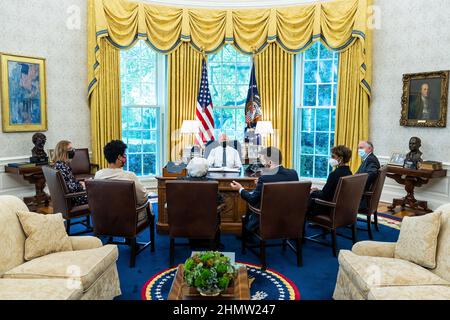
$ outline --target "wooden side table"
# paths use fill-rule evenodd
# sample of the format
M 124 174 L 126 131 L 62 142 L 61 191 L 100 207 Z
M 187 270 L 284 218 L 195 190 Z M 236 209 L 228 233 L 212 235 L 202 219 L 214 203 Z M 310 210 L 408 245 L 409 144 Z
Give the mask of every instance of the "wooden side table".
M 394 179 L 398 183 L 405 186 L 406 196 L 400 199 L 393 199 L 392 205 L 388 206 L 388 209 L 392 211 L 398 206 L 424 212 L 424 214 L 432 212 L 428 207 L 427 201 L 421 201 L 416 199 L 414 195 L 414 191 L 416 187 L 420 187 L 427 184 L 431 179 L 438 178 L 442 178 L 447 176 L 447 170 L 418 170 L 388 165 L 387 174 L 388 178 Z
M 24 197 L 23 201 L 31 211 L 37 211 L 38 207 L 49 206 L 49 202 L 50 198 L 44 191 L 45 186 L 46 182 L 41 166 L 29 167 L 20 168 L 16 167 L 5 166 L 5 172 L 17 175 L 21 175 L 26 181 L 35 186 L 35 195 L 31 197 Z
M 229 287 L 227 290 L 216 297 L 207 297 L 201 296 L 195 288 L 189 288 L 184 280 L 184 267 L 181 263 L 178 267 L 174 280 L 168 296 L 168 300 L 210 300 L 214 299 L 223 300 L 250 300 L 250 291 L 249 284 L 247 276 L 247 271 L 245 266 L 240 267 L 238 270 L 237 276 L 234 282 L 233 286 Z

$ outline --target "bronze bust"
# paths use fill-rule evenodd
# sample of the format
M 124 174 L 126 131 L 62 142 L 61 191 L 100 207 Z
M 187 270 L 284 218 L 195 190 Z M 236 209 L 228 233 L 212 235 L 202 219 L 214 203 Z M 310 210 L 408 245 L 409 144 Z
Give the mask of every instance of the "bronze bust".
M 417 169 L 417 165 L 418 163 L 423 161 L 422 156 L 422 152 L 420 151 L 421 143 L 421 139 L 417 137 L 411 137 L 409 143 L 409 147 L 410 151 L 406 156 L 405 163 L 405 167 L 411 168 L 413 169 Z
M 30 162 L 38 164 L 48 164 L 48 157 L 45 151 L 44 152 L 44 148 L 46 141 L 46 137 L 44 134 L 40 133 L 35 133 L 32 137 L 32 141 L 34 145 L 34 147 L 32 150 L 32 157 L 30 158 Z

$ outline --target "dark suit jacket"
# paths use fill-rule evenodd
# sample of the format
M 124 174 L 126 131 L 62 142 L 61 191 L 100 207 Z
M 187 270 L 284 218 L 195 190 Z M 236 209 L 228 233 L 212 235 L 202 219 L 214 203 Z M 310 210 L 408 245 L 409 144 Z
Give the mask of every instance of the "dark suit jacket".
M 348 165 L 338 167 L 332 172 L 329 175 L 326 183 L 321 191 L 317 191 L 312 193 L 311 198 L 318 198 L 327 201 L 332 201 L 334 197 L 335 192 L 341 177 L 352 175 L 352 173 Z
M 372 153 L 362 162 L 362 163 L 356 173 L 356 174 L 367 173 L 368 175 L 368 179 L 365 186 L 365 191 L 369 191 L 372 186 L 378 175 L 378 170 L 381 168 L 380 163 L 377 157 Z
M 277 169 L 271 172 L 267 171 L 266 173 L 259 177 L 256 188 L 250 192 L 246 190 L 242 190 L 241 197 L 248 202 L 251 206 L 259 208 L 262 194 L 263 184 L 266 183 L 270 183 L 288 181 L 299 181 L 298 175 L 296 171 L 292 169 L 287 169 L 280 165 Z

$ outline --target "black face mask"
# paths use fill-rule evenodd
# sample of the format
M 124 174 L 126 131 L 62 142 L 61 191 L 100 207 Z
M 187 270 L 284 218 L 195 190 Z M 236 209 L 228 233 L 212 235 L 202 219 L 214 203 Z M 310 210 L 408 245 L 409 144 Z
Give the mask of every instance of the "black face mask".
M 75 151 L 74 150 L 70 150 L 69 152 L 68 150 L 68 155 L 69 159 L 73 159 L 75 155 Z
M 222 142 L 223 149 L 224 148 L 226 148 L 227 144 L 227 142 L 226 141 Z

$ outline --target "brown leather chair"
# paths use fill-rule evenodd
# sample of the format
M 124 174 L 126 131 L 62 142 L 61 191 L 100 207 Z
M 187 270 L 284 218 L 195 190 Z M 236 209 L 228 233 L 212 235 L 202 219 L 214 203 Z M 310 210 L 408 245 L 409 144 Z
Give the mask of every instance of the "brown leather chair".
M 174 262 L 175 238 L 181 238 L 209 240 L 209 248 L 215 250 L 219 241 L 220 229 L 217 202 L 218 182 L 214 181 L 204 181 L 200 182 L 188 181 L 166 181 L 166 188 L 167 210 L 169 227 L 170 247 L 169 263 L 171 267 Z M 176 244 L 180 246 L 186 244 Z
M 134 181 L 116 180 L 91 180 L 86 180 L 86 186 L 89 204 L 92 214 L 92 222 L 95 235 L 109 237 L 109 243 L 118 244 L 125 244 L 131 246 L 130 267 L 134 267 L 136 256 L 150 245 L 152 253 L 154 250 L 154 245 L 155 217 L 151 211 L 149 201 L 139 207 L 136 200 L 135 187 Z M 150 241 L 146 243 L 137 242 L 136 237 L 147 228 L 150 228 Z M 114 242 L 112 237 L 121 237 L 125 238 L 125 242 Z
M 370 238 L 372 241 L 373 237 L 371 227 L 371 218 L 373 214 L 374 220 L 375 229 L 379 232 L 378 221 L 378 214 L 377 216 L 378 207 L 384 185 L 386 177 L 387 170 L 387 166 L 382 166 L 378 171 L 378 175 L 371 188 L 371 190 L 363 193 L 363 199 L 366 199 L 367 205 L 367 209 L 360 209 L 358 213 L 366 215 L 367 219 L 367 230 Z
M 297 254 L 297 266 L 302 266 L 302 242 L 304 226 L 308 200 L 311 188 L 311 182 L 279 182 L 275 183 L 265 183 L 263 186 L 260 210 L 249 205 L 249 209 L 260 217 L 260 226 L 258 232 L 252 232 L 246 229 L 246 215 L 242 219 L 242 252 L 244 255 L 247 247 L 254 253 L 260 257 L 263 271 L 267 268 L 266 261 L 266 254 L 265 250 L 267 246 L 282 246 L 284 252 L 287 246 Z M 251 233 L 259 239 L 259 245 L 247 245 L 247 236 Z M 277 240 L 282 239 L 282 244 L 266 244 L 266 240 Z M 295 247 L 287 240 L 295 240 Z M 259 247 L 259 253 L 252 249 Z
M 99 170 L 99 165 L 90 162 L 89 151 L 87 148 L 82 148 L 78 149 L 75 149 L 75 157 L 71 160 L 69 164 L 76 179 L 80 181 L 83 181 L 94 177 L 93 171 L 94 169 Z
M 68 234 L 70 235 L 70 231 L 71 225 L 80 224 L 85 225 L 86 230 L 71 235 L 87 233 L 92 231 L 90 224 L 90 212 L 88 204 L 77 206 L 73 206 L 73 198 L 86 195 L 85 191 L 82 192 L 70 193 L 64 180 L 64 179 L 59 171 L 54 169 L 49 166 L 43 166 L 42 168 L 50 193 L 54 213 L 61 213 L 66 221 L 66 229 Z M 71 219 L 83 217 L 84 215 L 86 218 L 84 222 L 80 222 L 72 223 Z
M 325 201 L 320 199 L 315 199 L 315 203 L 329 208 L 329 213 L 321 214 L 313 216 L 311 215 L 307 216 L 307 220 L 312 222 L 324 229 L 324 233 L 305 238 L 307 239 L 322 244 L 329 245 L 315 238 L 318 236 L 324 237 L 327 233 L 331 233 L 332 237 L 332 242 L 331 246 L 335 257 L 337 256 L 337 252 L 336 229 L 342 227 L 351 226 L 352 230 L 352 235 L 351 239 L 355 244 L 357 240 L 357 215 L 359 206 L 368 176 L 367 174 L 357 174 L 357 175 L 342 177 L 340 179 L 332 202 Z

